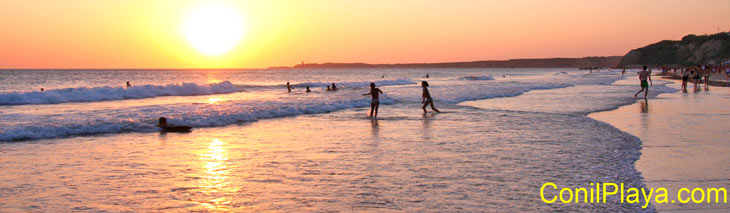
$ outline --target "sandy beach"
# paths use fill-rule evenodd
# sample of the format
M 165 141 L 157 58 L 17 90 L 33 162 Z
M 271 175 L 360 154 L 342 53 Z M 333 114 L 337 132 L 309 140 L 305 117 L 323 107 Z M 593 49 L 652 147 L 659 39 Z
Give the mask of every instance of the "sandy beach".
M 684 187 L 691 188 L 698 187 L 702 188 L 719 187 L 730 188 L 730 163 L 730 144 L 728 126 L 730 118 L 730 88 L 711 86 L 709 91 L 704 91 L 684 93 L 665 93 L 647 101 L 641 100 L 634 104 L 623 106 L 615 110 L 590 114 L 589 117 L 606 122 L 641 139 L 642 144 L 641 155 L 635 166 L 642 174 L 647 187 L 665 187 L 671 192 L 675 192 Z M 664 203 L 666 204 L 654 204 L 659 211 L 689 211 L 712 212 L 726 212 L 730 210 L 730 205 L 706 203 L 698 204 L 693 203 L 681 204 Z M 680 82 L 674 80 L 670 87 L 679 88 Z M 669 198 L 676 200 L 676 194 L 669 192 Z

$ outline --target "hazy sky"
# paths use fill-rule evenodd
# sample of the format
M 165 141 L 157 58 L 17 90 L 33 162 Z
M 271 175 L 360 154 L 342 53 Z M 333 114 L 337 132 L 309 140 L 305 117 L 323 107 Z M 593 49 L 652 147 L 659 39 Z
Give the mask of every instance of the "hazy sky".
M 704 34 L 730 30 L 730 0 L 615 0 L 605 1 L 559 0 L 530 1 L 518 0 L 447 1 L 409 0 L 281 0 L 259 1 L 97 0 L 1 0 L 0 5 L 0 68 L 162 68 L 235 67 L 249 68 L 292 65 L 303 61 L 315 63 L 336 62 L 395 63 L 464 61 L 521 58 L 574 57 L 623 55 L 632 49 L 667 39 L 678 39 L 687 34 Z M 229 52 L 215 56 L 206 55 L 192 46 L 183 33 L 184 21 L 196 9 L 211 4 L 227 7 L 241 19 L 236 21 L 243 32 L 240 40 Z

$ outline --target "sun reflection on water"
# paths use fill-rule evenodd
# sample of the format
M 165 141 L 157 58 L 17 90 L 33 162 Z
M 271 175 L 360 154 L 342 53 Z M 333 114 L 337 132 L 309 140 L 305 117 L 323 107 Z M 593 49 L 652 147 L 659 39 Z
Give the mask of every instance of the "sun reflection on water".
M 230 176 L 229 178 L 230 168 L 227 167 L 228 155 L 227 144 L 214 137 L 207 147 L 207 151 L 201 154 L 203 173 L 199 181 L 198 185 L 204 196 L 198 203 L 206 207 L 211 210 L 230 210 L 230 204 L 233 199 L 231 195 L 235 193 L 238 189 L 231 187 Z
M 209 104 L 214 104 L 222 100 L 221 98 L 209 98 L 208 101 Z

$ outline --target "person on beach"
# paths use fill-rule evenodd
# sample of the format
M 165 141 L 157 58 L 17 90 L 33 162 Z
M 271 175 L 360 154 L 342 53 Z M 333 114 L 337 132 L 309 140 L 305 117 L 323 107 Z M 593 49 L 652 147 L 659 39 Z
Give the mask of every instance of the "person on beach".
M 128 80 L 126 83 L 126 87 L 132 87 L 132 86 Z
M 364 94 L 362 95 L 364 96 L 371 95 L 372 97 L 371 104 L 370 117 L 375 118 L 377 117 L 377 113 L 379 108 L 379 95 L 384 93 L 378 88 L 376 88 L 374 82 L 370 82 L 370 93 Z
M 638 72 L 639 78 L 641 82 L 641 90 L 636 93 L 635 92 L 634 98 L 636 98 L 638 94 L 644 91 L 644 100 L 645 98 L 646 100 L 649 89 L 649 83 L 650 83 L 650 81 L 653 86 L 653 82 L 651 82 L 650 72 L 647 71 L 647 67 L 645 66 L 643 66 L 643 70 L 640 72 Z M 647 78 L 648 80 L 649 82 L 647 82 Z
M 312 91 L 310 89 L 309 86 L 306 86 L 306 91 L 304 92 L 308 93 Z
M 338 90 L 337 89 L 336 85 L 334 84 L 336 83 L 332 83 L 332 85 L 331 89 L 334 91 Z
M 289 94 L 292 90 L 293 88 L 294 87 L 290 86 L 290 82 L 287 82 L 286 84 Z
M 700 84 L 700 74 L 701 66 L 699 65 L 698 64 L 692 72 L 692 76 L 694 88 L 694 91 L 698 91 L 698 84 Z
M 429 78 L 429 74 L 427 73 L 425 76 L 425 78 Z
M 441 112 L 435 108 L 433 103 L 433 99 L 430 94 L 429 90 L 426 88 L 430 85 L 425 81 L 422 81 L 423 92 L 422 97 L 422 104 L 423 104 L 422 108 L 424 112 L 424 114 L 427 113 L 426 107 L 430 104 L 430 105 L 432 109 L 433 110 L 437 112 Z
M 710 77 L 711 73 L 710 69 L 706 69 L 702 71 L 702 76 L 705 80 L 705 91 L 709 90 L 710 89 L 707 84 L 708 83 L 710 83 Z
M 689 74 L 686 69 L 682 69 L 681 71 L 682 83 L 681 89 L 683 92 L 687 92 L 687 82 L 689 78 Z
M 626 71 L 626 69 L 624 68 L 621 73 L 622 74 L 622 78 L 623 77 Z

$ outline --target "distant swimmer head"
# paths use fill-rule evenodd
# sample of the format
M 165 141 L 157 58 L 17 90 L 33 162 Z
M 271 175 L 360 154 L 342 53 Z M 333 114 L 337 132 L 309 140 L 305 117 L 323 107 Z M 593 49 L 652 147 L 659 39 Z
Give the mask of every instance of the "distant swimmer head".
M 428 87 L 429 85 L 427 81 L 422 81 L 422 87 Z
M 371 88 L 375 88 L 375 86 L 376 86 L 374 82 L 371 82 L 370 85 Z

